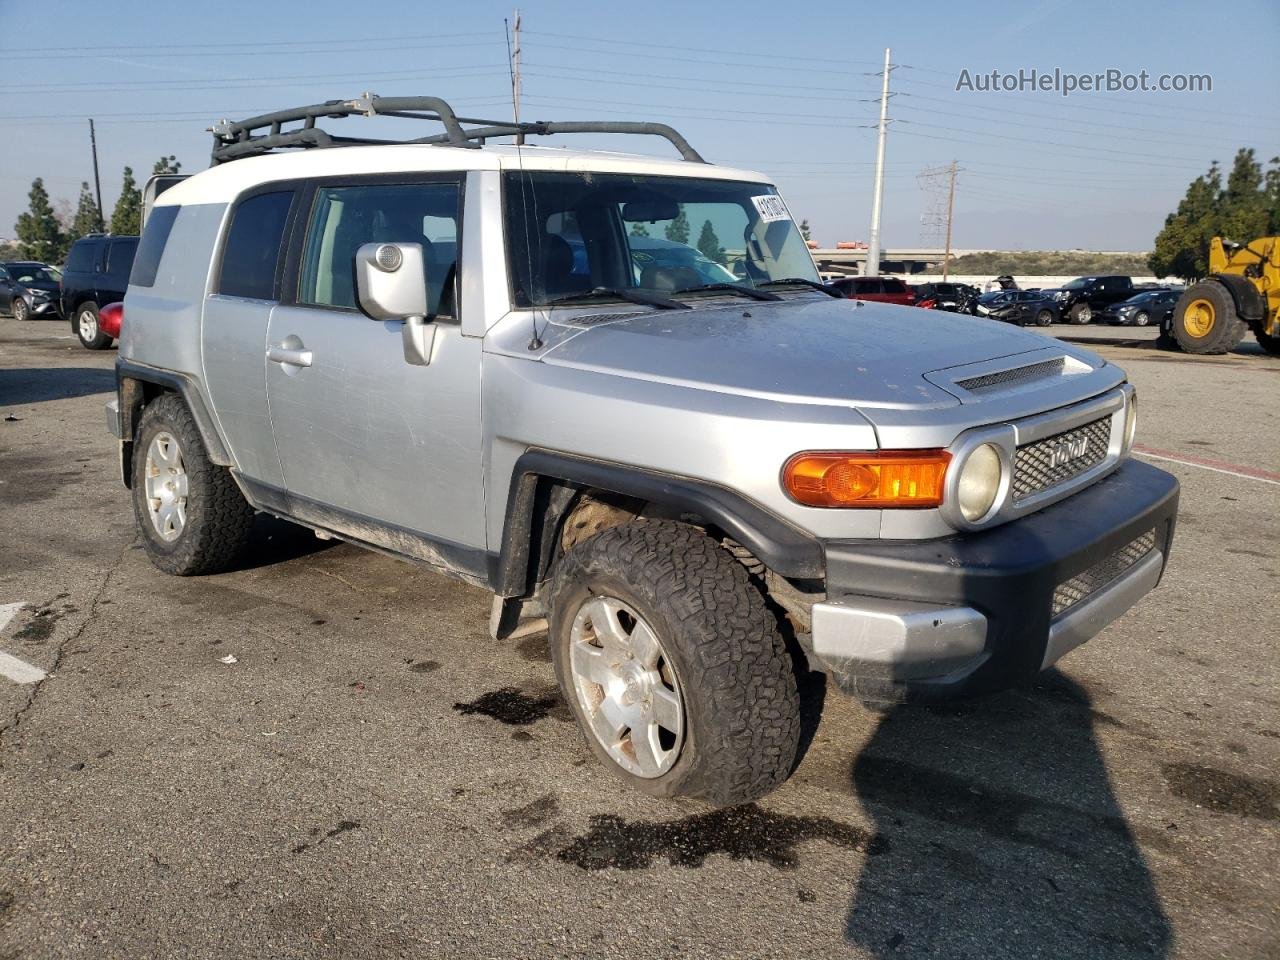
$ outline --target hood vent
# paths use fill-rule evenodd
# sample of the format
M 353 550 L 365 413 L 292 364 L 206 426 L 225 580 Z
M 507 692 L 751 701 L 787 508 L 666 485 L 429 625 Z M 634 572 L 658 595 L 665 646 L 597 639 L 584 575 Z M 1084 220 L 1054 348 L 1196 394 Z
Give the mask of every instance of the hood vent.
M 555 317 L 554 322 L 560 324 L 584 327 L 590 327 L 605 323 L 633 318 L 644 315 L 642 311 L 630 311 L 632 312 Z
M 982 393 L 1006 388 L 1034 380 L 1061 376 L 1065 370 L 1066 358 L 1061 356 L 1051 359 L 956 381 L 956 386 L 974 393 Z

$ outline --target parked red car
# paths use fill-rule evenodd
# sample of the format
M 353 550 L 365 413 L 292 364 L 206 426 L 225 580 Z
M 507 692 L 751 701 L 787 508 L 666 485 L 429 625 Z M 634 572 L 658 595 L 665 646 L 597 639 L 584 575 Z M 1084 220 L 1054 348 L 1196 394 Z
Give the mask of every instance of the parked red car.
M 901 305 L 910 306 L 915 304 L 915 296 L 901 279 L 890 277 L 851 277 L 833 281 L 829 286 L 846 298 L 870 301 L 886 302 Z

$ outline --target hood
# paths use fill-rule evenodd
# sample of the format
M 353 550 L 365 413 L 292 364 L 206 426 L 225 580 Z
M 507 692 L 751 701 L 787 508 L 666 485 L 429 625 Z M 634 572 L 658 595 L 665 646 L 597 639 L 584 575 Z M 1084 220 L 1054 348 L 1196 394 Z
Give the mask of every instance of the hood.
M 640 313 L 597 323 L 582 315 L 552 322 L 575 332 L 549 349 L 542 357 L 543 362 L 634 378 L 794 402 L 898 408 L 951 406 L 960 402 L 956 396 L 926 379 L 924 374 L 1045 349 L 1053 340 L 996 322 L 954 313 L 849 300 L 805 298 L 770 302 L 738 301 L 691 309 Z
M 23 281 L 17 285 L 32 290 L 41 290 L 51 292 L 58 292 L 60 288 L 60 284 L 55 281 Z

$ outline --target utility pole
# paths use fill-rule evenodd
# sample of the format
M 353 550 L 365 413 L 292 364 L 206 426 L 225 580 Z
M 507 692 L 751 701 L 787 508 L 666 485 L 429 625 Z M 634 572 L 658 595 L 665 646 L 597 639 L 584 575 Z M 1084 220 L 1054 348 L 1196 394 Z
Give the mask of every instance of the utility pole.
M 947 281 L 949 274 L 949 265 L 951 250 L 954 200 L 956 181 L 958 170 L 957 162 L 953 160 L 950 166 L 950 173 L 946 220 L 946 241 L 943 268 L 943 280 Z
M 878 131 L 877 155 L 871 223 L 870 227 L 867 263 L 865 275 L 878 277 L 880 270 L 882 201 L 887 123 L 887 113 L 889 94 L 890 60 L 891 51 L 886 47 L 885 52 L 880 116 Z
M 99 171 L 98 159 L 96 147 L 96 135 L 94 121 L 91 117 L 89 121 L 90 133 L 96 197 L 99 213 L 105 224 L 105 214 L 103 210 Z

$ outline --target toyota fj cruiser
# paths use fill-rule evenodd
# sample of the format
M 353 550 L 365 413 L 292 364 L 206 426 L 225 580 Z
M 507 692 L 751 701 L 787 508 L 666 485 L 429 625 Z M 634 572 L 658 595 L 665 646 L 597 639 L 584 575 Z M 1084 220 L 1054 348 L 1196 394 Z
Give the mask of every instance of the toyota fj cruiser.
M 1159 582 L 1169 551 L 1179 490 L 1172 476 L 1134 459 L 1135 395 L 1122 370 L 1081 349 L 984 319 L 838 298 L 822 285 L 802 236 L 775 187 L 761 174 L 707 164 L 677 132 L 660 124 L 462 122 L 442 99 L 362 97 L 217 125 L 212 166 L 159 196 L 145 226 L 125 300 L 116 397 L 107 407 L 146 551 L 161 570 L 182 576 L 225 570 L 246 544 L 255 510 L 428 566 L 494 592 L 491 643 L 547 626 L 556 677 L 593 753 L 622 780 L 656 796 L 692 795 L 727 804 L 761 796 L 784 780 L 798 760 L 801 721 L 796 669 L 824 669 L 840 689 L 874 702 L 973 694 L 1025 680 L 1101 630 Z M 566 133 L 655 134 L 672 142 L 682 160 L 525 146 L 525 138 Z M 362 142 L 317 128 L 316 119 L 360 114 L 431 120 L 445 131 L 407 143 Z M 683 250 L 690 231 L 713 240 Z

